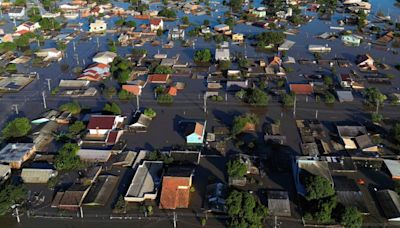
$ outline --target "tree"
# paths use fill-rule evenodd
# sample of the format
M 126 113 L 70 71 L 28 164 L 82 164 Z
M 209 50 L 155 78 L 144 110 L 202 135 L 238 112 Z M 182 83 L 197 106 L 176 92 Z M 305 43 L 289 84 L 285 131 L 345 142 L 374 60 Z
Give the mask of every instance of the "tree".
M 230 17 L 226 18 L 226 19 L 224 23 L 229 26 L 230 29 L 232 30 L 234 26 L 235 22 L 233 17 Z
M 78 149 L 79 151 L 79 146 L 76 144 L 71 143 L 67 143 L 63 145 L 63 147 L 59 150 L 58 154 L 55 159 L 54 164 L 57 170 L 62 171 L 69 171 L 76 170 L 84 168 L 84 164 L 82 163 L 80 159 L 77 155 Z
M 259 47 L 264 47 L 271 44 L 276 45 L 282 44 L 283 43 L 286 36 L 283 32 L 263 32 L 263 33 L 256 35 L 257 45 Z
M 378 123 L 382 122 L 383 118 L 383 115 L 382 115 L 378 113 L 373 113 L 372 112 L 371 117 L 372 122 L 377 123 Z
M 60 111 L 65 111 L 69 112 L 73 115 L 79 114 L 81 112 L 81 108 L 79 103 L 77 102 L 70 102 L 72 103 L 67 103 L 60 106 Z
M 137 56 L 143 56 L 147 54 L 147 50 L 145 49 L 138 49 L 134 48 L 133 50 L 132 48 L 132 55 Z
M 208 19 L 204 19 L 203 24 L 203 25 L 208 27 L 210 25 L 210 21 Z
M 57 49 L 60 50 L 65 51 L 67 47 L 67 44 L 63 42 L 57 42 Z
M 258 88 L 249 88 L 251 89 L 246 89 L 242 90 L 237 93 L 236 92 L 236 97 L 240 98 L 243 101 L 249 104 L 254 105 L 260 106 L 264 106 L 268 104 L 270 98 L 265 92 Z
M 182 19 L 181 18 L 183 24 L 188 25 L 190 23 L 189 18 L 188 16 L 183 16 Z
M 41 27 L 42 30 L 59 30 L 61 29 L 61 25 L 56 19 L 52 18 L 42 18 L 39 23 Z
M 4 43 L 0 43 L 0 52 L 2 53 L 10 51 L 15 51 L 17 49 L 17 45 L 13 42 L 2 42 Z
M 168 66 L 159 65 L 155 68 L 154 73 L 159 74 L 170 74 L 174 73 L 174 72 L 173 68 Z
M 381 104 L 387 99 L 387 96 L 381 93 L 379 89 L 372 87 L 365 89 L 365 97 L 368 103 L 379 106 Z
M 166 17 L 167 18 L 176 18 L 176 12 L 173 10 L 166 7 L 164 7 L 160 12 L 159 10 L 158 16 Z
M 69 125 L 68 132 L 71 135 L 69 136 L 75 137 L 81 133 L 86 127 L 86 125 L 81 121 L 75 121 L 70 127 Z
M 19 185 L 18 186 L 14 185 L 8 184 L 0 191 L 0 216 L 4 215 L 10 211 L 12 205 L 21 203 L 25 200 L 27 196 L 27 192 L 25 188 L 23 186 Z
M 231 61 L 227 60 L 221 60 L 218 65 L 219 69 L 223 70 L 227 70 L 229 69 L 231 65 Z
M 14 5 L 17 6 L 26 6 L 26 0 L 15 0 Z
M 126 207 L 126 203 L 123 196 L 121 194 L 118 198 L 117 202 L 114 204 L 113 208 L 116 213 L 120 213 L 125 212 Z
M 144 115 L 150 117 L 150 118 L 154 118 L 155 117 L 157 113 L 151 108 L 146 108 L 144 111 Z
M 292 107 L 294 105 L 295 95 L 293 93 L 287 94 L 285 93 L 282 98 L 283 105 L 286 107 Z
M 233 159 L 235 160 L 230 160 L 227 164 L 227 172 L 229 177 L 238 178 L 245 176 L 247 172 L 247 168 L 245 164 L 239 159 Z
M 358 23 L 358 28 L 360 29 L 364 27 L 367 23 L 367 16 L 363 10 L 360 10 L 357 14 L 358 18 L 357 25 Z
M 329 197 L 325 199 L 323 199 L 318 201 L 317 209 L 315 213 L 314 214 L 314 218 L 319 222 L 325 223 L 330 222 L 331 222 L 332 218 L 332 213 L 333 209 L 337 206 L 337 202 L 336 197 Z
M 4 138 L 17 138 L 22 137 L 27 135 L 31 129 L 31 125 L 29 119 L 25 118 L 17 118 L 13 120 L 7 123 L 7 124 L 2 131 L 2 134 Z
M 332 93 L 328 92 L 326 92 L 325 95 L 325 103 L 328 104 L 333 104 L 335 101 L 335 97 Z
M 244 68 L 249 66 L 250 64 L 250 62 L 245 58 L 240 58 L 238 63 L 240 67 L 243 67 Z
M 212 57 L 210 49 L 205 49 L 201 50 L 197 50 L 195 53 L 194 60 L 197 62 L 207 63 L 211 61 L 211 57 Z
M 30 21 L 34 22 L 38 22 L 42 19 L 39 8 L 37 7 L 31 7 L 27 12 L 27 16 L 28 16 Z
M 327 86 L 332 86 L 333 85 L 333 81 L 332 77 L 328 76 L 324 76 L 323 81 L 324 79 L 324 84 Z
M 232 135 L 235 136 L 243 131 L 247 124 L 257 125 L 258 123 L 258 119 L 256 115 L 251 113 L 247 113 L 247 114 L 239 116 L 236 116 L 233 121 L 233 124 L 231 132 Z
M 242 198 L 242 193 L 236 190 L 233 190 L 228 196 L 226 200 L 226 205 L 228 209 L 228 215 L 231 217 L 237 216 L 241 212 L 242 206 L 242 202 L 243 196 Z
M 124 84 L 127 83 L 128 80 L 130 80 L 131 76 L 130 77 L 131 71 L 129 70 L 122 70 L 124 71 L 120 71 L 118 75 L 117 80 L 120 84 Z
M 233 9 L 232 10 L 236 12 L 240 10 L 241 8 L 242 10 L 243 0 L 230 0 L 229 2 L 229 6 Z
M 173 102 L 173 97 L 171 95 L 167 94 L 161 94 L 157 96 L 157 102 L 160 104 L 172 104 Z
M 393 137 L 396 141 L 400 143 L 400 123 L 396 123 L 392 129 L 391 132 Z
M 119 115 L 121 114 L 121 110 L 117 103 L 111 102 L 113 103 L 108 103 L 104 105 L 103 111 L 106 113 L 110 113 L 115 115 Z
M 17 47 L 28 47 L 30 43 L 30 38 L 27 34 L 29 33 L 26 33 L 22 35 L 21 36 L 14 40 L 14 44 L 15 43 Z
M 363 218 L 360 212 L 354 207 L 346 207 L 344 211 L 341 215 L 340 222 L 344 227 L 349 228 L 358 228 L 362 227 L 363 219 Z
M 335 192 L 331 185 L 331 184 L 328 179 L 325 178 L 320 176 L 310 174 L 306 176 L 305 180 L 305 184 L 306 192 L 307 192 L 306 199 L 309 200 L 319 199 L 331 196 L 335 194 Z
M 133 96 L 133 94 L 125 90 L 121 90 L 118 94 L 118 98 L 121 100 L 130 100 Z
M 126 21 L 124 25 L 130 28 L 132 28 L 136 27 L 136 22 L 134 21 Z
M 160 27 L 157 31 L 157 36 L 162 36 L 163 35 L 163 31 Z
M 268 209 L 259 202 L 255 197 L 255 196 L 250 193 L 246 192 L 241 192 L 236 190 L 232 190 L 229 194 L 225 202 L 228 209 L 228 214 L 230 218 L 228 225 L 228 227 L 236 227 L 234 228 L 243 227 L 245 228 L 250 227 L 263 227 L 263 223 L 265 218 L 268 214 Z
M 115 25 L 120 27 L 124 25 L 125 24 L 125 20 L 122 18 L 118 19 L 115 23 Z

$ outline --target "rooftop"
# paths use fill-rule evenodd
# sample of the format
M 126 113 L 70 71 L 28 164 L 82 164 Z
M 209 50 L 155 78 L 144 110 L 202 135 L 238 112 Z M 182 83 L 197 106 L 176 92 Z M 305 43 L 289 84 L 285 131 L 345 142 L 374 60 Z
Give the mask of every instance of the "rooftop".
M 10 163 L 13 162 L 18 162 L 23 160 L 24 156 L 30 152 L 35 147 L 33 143 L 8 143 L 4 148 L 0 150 L 0 162 Z
M 125 196 L 125 200 L 128 201 L 140 202 L 146 199 L 155 199 L 162 176 L 163 162 L 161 161 L 144 161 L 142 165 L 139 166 L 134 176 L 127 192 Z

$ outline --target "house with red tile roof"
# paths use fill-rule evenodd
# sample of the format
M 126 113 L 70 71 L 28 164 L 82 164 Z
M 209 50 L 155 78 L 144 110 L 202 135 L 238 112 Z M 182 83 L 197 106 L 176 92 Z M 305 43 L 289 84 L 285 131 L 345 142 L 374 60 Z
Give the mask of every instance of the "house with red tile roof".
M 103 135 L 107 134 L 112 130 L 117 128 L 121 126 L 121 125 L 124 121 L 125 117 L 112 115 L 92 115 L 89 120 L 89 122 L 87 128 L 89 130 L 89 134 L 96 135 Z
M 162 209 L 167 209 L 188 208 L 190 201 L 190 190 L 192 183 L 193 169 L 189 167 L 176 166 L 169 168 L 163 177 L 162 184 L 160 203 L 159 207 Z
M 150 30 L 152 31 L 156 31 L 160 29 L 164 30 L 163 29 L 163 26 L 164 24 L 162 19 L 158 19 L 155 18 L 151 19 L 150 20 Z
M 136 96 L 140 96 L 142 92 L 142 86 L 138 85 L 124 85 L 123 84 L 122 89 Z
M 83 71 L 83 73 L 77 78 L 80 80 L 99 81 L 105 78 L 110 76 L 110 66 L 106 64 L 100 63 L 96 63 L 91 65 Z
M 33 32 L 38 29 L 40 28 L 40 26 L 38 22 L 31 22 L 27 21 L 29 22 L 25 22 L 16 27 L 16 32 L 25 31 L 29 32 Z
M 176 87 L 172 86 L 168 88 L 167 87 L 166 93 L 171 96 L 176 96 L 178 91 Z
M 91 139 L 90 142 L 94 139 L 107 145 L 113 145 L 118 141 L 121 136 L 123 132 L 121 129 L 125 119 L 126 118 L 122 116 L 108 115 L 92 115 L 89 120 L 88 126 L 87 127 L 88 133 L 86 136 L 87 139 Z
M 297 95 L 312 95 L 314 91 L 313 90 L 313 85 L 309 84 L 298 84 L 294 83 L 289 85 L 290 89 L 290 91 Z
M 169 78 L 170 78 L 170 75 L 168 74 L 153 74 L 148 76 L 147 80 L 149 83 L 160 84 L 165 84 L 167 83 Z

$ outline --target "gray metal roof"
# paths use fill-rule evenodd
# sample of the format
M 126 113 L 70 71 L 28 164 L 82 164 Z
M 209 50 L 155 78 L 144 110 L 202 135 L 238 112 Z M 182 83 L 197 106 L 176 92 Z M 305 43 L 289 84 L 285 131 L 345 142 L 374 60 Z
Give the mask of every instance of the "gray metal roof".
M 24 156 L 28 153 L 34 148 L 34 144 L 32 143 L 8 143 L 4 148 L 0 150 L 0 162 L 10 163 L 13 162 L 17 162 L 22 161 Z

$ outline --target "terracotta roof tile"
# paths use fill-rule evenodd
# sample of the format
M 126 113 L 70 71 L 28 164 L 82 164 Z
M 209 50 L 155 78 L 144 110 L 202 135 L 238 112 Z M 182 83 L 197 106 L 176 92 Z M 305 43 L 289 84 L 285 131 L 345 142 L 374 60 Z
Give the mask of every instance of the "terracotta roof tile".
M 123 85 L 122 88 L 123 90 L 128 91 L 128 92 L 133 94 L 137 96 L 137 95 L 141 95 L 142 91 L 141 87 L 137 85 Z
M 89 123 L 87 128 L 90 129 L 110 129 L 110 131 L 113 127 L 115 119 L 115 116 L 106 116 L 96 115 L 92 115 L 90 118 Z
M 153 74 L 148 76 L 148 81 L 152 83 L 166 83 L 168 80 L 170 76 L 169 74 Z
M 160 200 L 160 208 L 166 209 L 185 208 L 189 208 L 190 190 L 190 178 L 186 177 L 182 177 L 164 176 L 162 184 L 162 188 Z
M 313 86 L 309 84 L 290 84 L 290 91 L 298 95 L 311 95 L 313 92 Z

